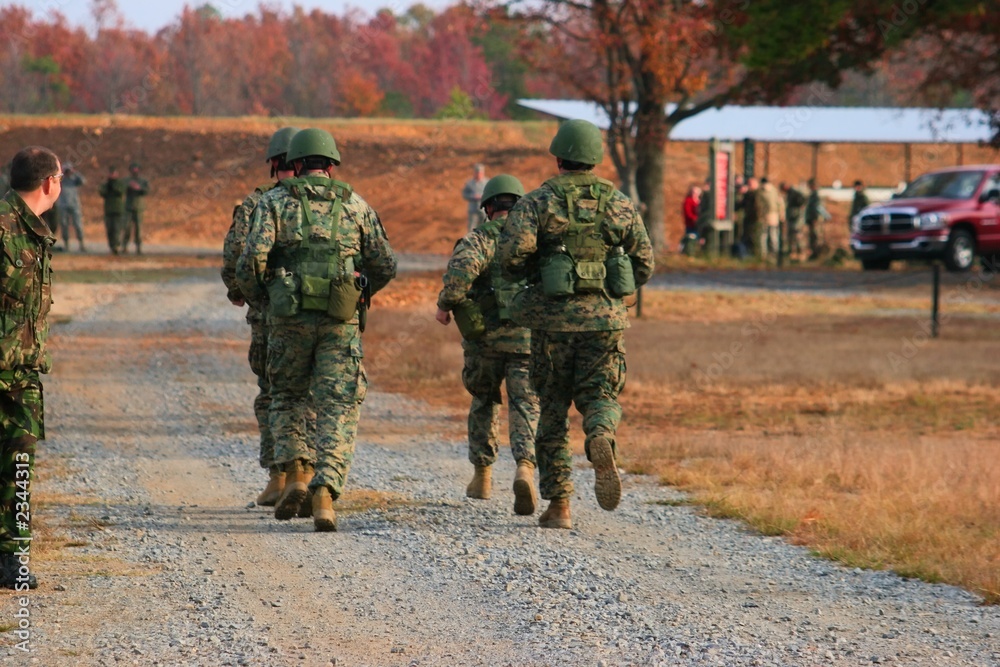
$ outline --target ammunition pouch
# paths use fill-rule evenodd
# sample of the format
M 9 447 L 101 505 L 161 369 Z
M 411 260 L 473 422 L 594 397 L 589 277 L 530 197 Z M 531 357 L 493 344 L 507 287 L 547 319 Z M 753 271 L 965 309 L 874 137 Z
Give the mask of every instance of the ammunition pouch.
M 463 338 L 470 341 L 474 341 L 482 337 L 486 331 L 486 327 L 485 320 L 481 306 L 477 302 L 470 299 L 466 299 L 453 308 L 452 313 L 456 324 Z
M 294 276 L 283 269 L 279 269 L 272 280 L 267 284 L 268 300 L 267 316 L 288 317 L 298 314 L 300 307 L 300 300 L 299 291 Z
M 607 275 L 607 270 L 604 262 L 596 261 L 578 261 L 575 265 L 576 282 L 575 289 L 575 293 L 598 293 L 603 291 L 605 286 L 605 279 Z

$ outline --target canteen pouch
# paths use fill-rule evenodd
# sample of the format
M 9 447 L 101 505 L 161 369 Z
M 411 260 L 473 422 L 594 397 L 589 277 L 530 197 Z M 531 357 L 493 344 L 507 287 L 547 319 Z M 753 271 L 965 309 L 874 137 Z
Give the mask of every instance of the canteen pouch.
M 636 287 L 631 259 L 627 254 L 614 254 L 605 261 L 607 277 L 606 281 L 608 293 L 615 298 L 620 298 L 631 295 L 636 291 Z
M 548 297 L 563 297 L 572 295 L 575 291 L 575 274 L 574 261 L 567 253 L 556 253 L 543 258 L 539 264 L 543 294 Z
M 607 273 L 606 265 L 602 262 L 594 261 L 581 261 L 576 263 L 575 267 L 575 271 L 577 278 L 575 291 L 578 293 L 588 293 L 603 292 Z
M 342 322 L 347 322 L 354 318 L 357 311 L 362 291 L 357 285 L 357 281 L 346 278 L 336 283 L 329 283 L 329 297 L 325 309 L 330 317 Z
M 480 305 L 474 301 L 466 299 L 452 309 L 455 322 L 463 338 L 470 341 L 476 340 L 482 337 L 486 331 L 485 321 Z
M 326 311 L 331 298 L 331 281 L 327 278 L 323 278 L 315 276 L 303 275 L 301 278 L 301 306 L 302 310 L 313 311 Z
M 289 317 L 298 314 L 300 303 L 299 295 L 294 276 L 283 269 L 279 269 L 274 278 L 267 286 L 268 296 L 268 314 L 279 317 Z
M 499 319 L 503 324 L 512 321 L 511 310 L 511 304 L 514 298 L 523 287 L 515 283 L 514 285 L 506 285 L 495 290 L 494 298 Z

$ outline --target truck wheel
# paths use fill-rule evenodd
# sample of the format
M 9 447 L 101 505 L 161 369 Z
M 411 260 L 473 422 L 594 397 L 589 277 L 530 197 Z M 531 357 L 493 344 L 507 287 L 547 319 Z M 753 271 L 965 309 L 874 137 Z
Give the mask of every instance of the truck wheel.
M 953 229 L 945 249 L 944 260 L 946 268 L 952 272 L 965 272 L 971 268 L 975 260 L 975 242 L 971 233 L 964 229 Z
M 889 269 L 891 264 L 891 259 L 868 259 L 866 260 L 862 260 L 862 266 L 865 271 L 885 271 Z

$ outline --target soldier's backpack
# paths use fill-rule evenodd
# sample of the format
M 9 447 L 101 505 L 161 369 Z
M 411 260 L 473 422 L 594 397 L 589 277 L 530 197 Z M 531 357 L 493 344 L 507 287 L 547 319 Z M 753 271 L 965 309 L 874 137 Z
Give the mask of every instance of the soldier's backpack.
M 607 215 L 607 206 L 616 189 L 611 182 L 588 173 L 561 174 L 545 182 L 565 203 L 569 223 L 559 243 L 543 250 L 540 266 L 542 289 L 546 296 L 556 298 L 579 294 L 604 292 L 615 298 L 626 296 L 636 291 L 630 258 L 621 247 L 611 247 L 603 236 L 603 223 Z

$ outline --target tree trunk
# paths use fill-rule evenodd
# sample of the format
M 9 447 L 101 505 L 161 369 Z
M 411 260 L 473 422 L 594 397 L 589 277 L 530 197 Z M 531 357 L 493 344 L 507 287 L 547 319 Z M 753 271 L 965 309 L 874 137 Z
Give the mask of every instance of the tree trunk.
M 656 252 L 662 252 L 667 246 L 665 226 L 665 203 L 663 191 L 665 179 L 666 163 L 665 148 L 670 127 L 665 122 L 662 104 L 655 108 L 641 112 L 637 120 L 637 131 L 635 140 L 637 168 L 636 173 L 636 186 L 639 198 L 643 204 L 643 218 L 652 243 Z

